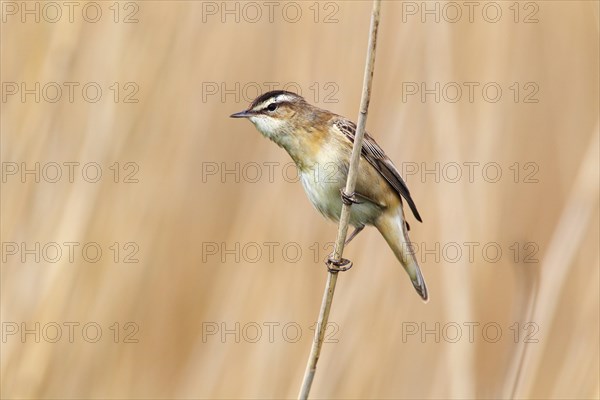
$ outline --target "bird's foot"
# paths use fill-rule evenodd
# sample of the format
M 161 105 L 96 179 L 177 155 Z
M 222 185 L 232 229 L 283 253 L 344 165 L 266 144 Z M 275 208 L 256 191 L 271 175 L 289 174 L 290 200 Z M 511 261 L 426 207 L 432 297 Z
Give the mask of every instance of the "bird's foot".
M 342 202 L 346 205 L 356 204 L 360 204 L 361 202 L 356 199 L 355 194 L 354 192 L 350 194 L 346 194 L 343 188 L 340 190 Z
M 353 265 L 352 261 L 343 258 L 339 260 L 335 260 L 333 257 L 333 254 L 331 254 L 326 262 L 326 265 L 329 272 L 334 273 L 343 272 L 349 270 Z
M 361 225 L 357 226 L 345 242 L 345 245 L 347 245 L 363 230 L 365 226 L 364 225 Z

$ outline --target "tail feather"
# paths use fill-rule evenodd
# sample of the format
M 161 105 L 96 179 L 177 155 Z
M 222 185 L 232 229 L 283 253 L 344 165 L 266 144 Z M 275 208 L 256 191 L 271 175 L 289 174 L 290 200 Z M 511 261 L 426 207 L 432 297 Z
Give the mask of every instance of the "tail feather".
M 416 271 L 416 279 L 411 278 L 414 287 L 417 292 L 426 303 L 428 300 L 428 292 L 424 278 L 421 272 L 420 268 L 417 263 L 415 271 Z
M 409 239 L 402 206 L 400 205 L 398 211 L 385 213 L 379 219 L 376 226 L 410 277 L 414 287 L 417 292 L 426 303 L 428 299 L 428 293 L 424 278 L 421 271 Z

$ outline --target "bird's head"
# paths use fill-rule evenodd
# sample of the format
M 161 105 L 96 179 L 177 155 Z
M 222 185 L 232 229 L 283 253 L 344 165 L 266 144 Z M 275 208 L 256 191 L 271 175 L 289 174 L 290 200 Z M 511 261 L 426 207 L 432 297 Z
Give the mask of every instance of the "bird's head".
M 276 142 L 283 136 L 289 135 L 293 133 L 298 125 L 306 124 L 307 120 L 312 118 L 312 114 L 314 114 L 314 108 L 309 104 L 300 96 L 294 93 L 281 90 L 268 92 L 256 98 L 252 103 L 248 109 L 231 115 L 232 118 L 248 118 L 263 135 Z

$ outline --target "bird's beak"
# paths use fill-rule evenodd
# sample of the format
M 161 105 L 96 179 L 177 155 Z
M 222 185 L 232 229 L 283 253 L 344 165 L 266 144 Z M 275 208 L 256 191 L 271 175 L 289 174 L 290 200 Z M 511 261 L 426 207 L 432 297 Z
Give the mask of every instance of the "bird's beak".
M 247 118 L 251 116 L 252 116 L 252 112 L 249 110 L 246 110 L 230 115 L 230 118 Z

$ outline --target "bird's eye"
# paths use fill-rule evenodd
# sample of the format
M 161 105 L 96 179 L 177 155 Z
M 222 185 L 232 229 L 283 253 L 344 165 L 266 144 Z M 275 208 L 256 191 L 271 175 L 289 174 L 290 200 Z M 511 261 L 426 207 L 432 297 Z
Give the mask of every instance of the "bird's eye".
M 267 110 L 271 112 L 276 110 L 278 106 L 276 103 L 272 103 L 268 105 Z

